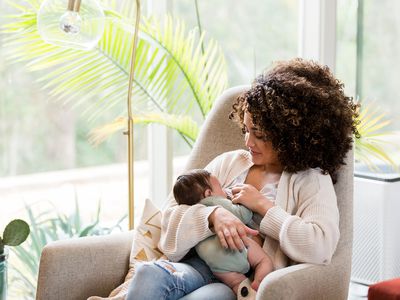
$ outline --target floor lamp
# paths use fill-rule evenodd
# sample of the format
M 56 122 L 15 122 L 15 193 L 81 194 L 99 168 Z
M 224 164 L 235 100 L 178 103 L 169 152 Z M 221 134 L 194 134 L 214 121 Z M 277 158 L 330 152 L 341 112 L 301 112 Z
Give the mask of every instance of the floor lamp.
M 49 43 L 61 46 L 85 50 L 89 50 L 95 47 L 103 34 L 105 21 L 104 13 L 97 0 L 45 0 L 41 5 L 38 13 L 37 24 L 39 33 L 44 40 Z M 132 101 L 132 89 L 134 78 L 136 50 L 138 39 L 138 33 L 140 18 L 140 0 L 136 0 L 136 16 L 130 62 L 129 80 L 128 89 L 127 105 L 128 121 L 126 133 L 128 141 L 128 185 L 129 189 L 128 193 L 129 197 L 129 228 L 133 230 L 134 224 L 134 169 L 133 124 Z

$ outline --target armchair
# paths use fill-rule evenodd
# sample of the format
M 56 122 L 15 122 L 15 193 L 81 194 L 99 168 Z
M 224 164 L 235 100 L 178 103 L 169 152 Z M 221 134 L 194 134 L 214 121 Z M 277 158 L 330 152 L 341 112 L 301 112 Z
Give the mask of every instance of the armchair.
M 129 257 L 132 238 L 131 232 L 125 234 L 83 238 L 72 240 L 54 242 L 44 248 L 41 257 L 36 300 L 43 300 L 61 299 L 66 300 L 81 300 L 93 295 L 107 296 L 113 288 L 122 283 L 128 269 Z M 338 246 L 330 264 L 325 266 L 306 264 L 299 264 L 272 272 L 262 282 L 257 295 L 257 299 L 297 299 L 302 300 L 323 299 L 330 300 L 347 299 L 350 277 L 352 242 L 353 174 L 353 155 L 351 151 L 346 158 L 347 165 L 343 166 L 339 173 L 338 180 L 335 186 L 338 201 L 340 216 L 340 228 L 341 236 Z M 186 169 L 199 168 L 203 167 L 217 155 L 223 152 L 245 147 L 244 143 L 237 125 L 230 121 L 228 117 L 234 99 L 248 87 L 239 86 L 227 90 L 216 101 L 203 126 L 199 137 L 189 158 Z

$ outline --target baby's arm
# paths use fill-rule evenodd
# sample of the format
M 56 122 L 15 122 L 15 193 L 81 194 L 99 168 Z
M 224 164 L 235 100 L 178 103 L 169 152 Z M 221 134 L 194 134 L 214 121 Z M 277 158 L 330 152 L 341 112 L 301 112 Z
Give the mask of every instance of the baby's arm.
M 232 289 L 235 294 L 238 294 L 238 290 L 239 286 L 242 281 L 246 280 L 247 277 L 244 274 L 236 272 L 214 272 L 214 275 L 221 281 Z
M 261 247 L 263 246 L 264 240 L 260 235 L 260 234 L 257 235 L 248 237 L 254 241 Z
M 250 265 L 254 270 L 254 279 L 250 286 L 255 290 L 258 290 L 259 285 L 266 275 L 274 270 L 274 266 L 272 261 L 268 255 L 264 251 L 260 245 L 253 239 L 249 238 L 248 242 L 247 253 L 248 253 L 247 257 Z

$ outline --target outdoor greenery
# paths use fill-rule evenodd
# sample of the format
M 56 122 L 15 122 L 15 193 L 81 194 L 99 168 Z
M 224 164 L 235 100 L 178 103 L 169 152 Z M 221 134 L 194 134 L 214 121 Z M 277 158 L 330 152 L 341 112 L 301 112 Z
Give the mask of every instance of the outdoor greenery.
M 391 122 L 384 113 L 381 112 L 377 107 L 370 104 L 366 104 L 361 107 L 359 115 L 359 122 L 358 129 L 361 136 L 359 139 L 355 139 L 355 156 L 356 162 L 360 162 L 367 165 L 370 170 L 378 172 L 381 171 L 377 164 L 382 163 L 391 167 L 394 171 L 398 171 L 398 164 L 388 149 L 393 148 L 397 153 L 400 149 L 400 145 L 390 142 L 387 138 L 395 134 L 394 133 L 386 129 Z
M 106 119 L 107 129 L 117 130 L 121 128 L 120 123 L 126 114 L 126 101 L 132 28 L 133 21 L 130 17 L 133 13 L 132 1 L 102 1 L 106 8 L 107 21 L 105 33 L 97 49 L 87 52 L 57 47 L 44 43 L 37 33 L 36 24 L 36 15 L 40 1 L 32 0 L 8 2 L 14 9 L 13 14 L 9 15 L 2 31 L 4 43 L 3 54 L 7 56 L 7 61 L 27 65 L 23 69 L 33 72 L 39 83 L 49 94 L 51 100 L 63 100 L 66 116 L 70 116 L 70 125 L 65 131 L 84 130 L 88 133 L 88 125 L 94 128 L 99 118 Z M 217 96 L 227 86 L 224 57 L 220 48 L 215 41 L 206 38 L 204 33 L 199 33 L 196 29 L 186 30 L 184 22 L 166 17 L 162 20 L 155 17 L 143 18 L 137 56 L 133 93 L 134 97 L 133 110 L 135 114 L 135 121 L 143 124 L 159 123 L 176 129 L 188 145 L 192 145 L 197 135 L 198 129 Z M 70 108 L 77 108 L 82 112 L 84 124 L 76 124 L 77 115 Z M 65 143 L 70 152 L 80 144 Z M 72 156 L 70 165 L 79 158 Z M 143 148 L 143 137 L 138 144 Z
M 299 9 L 300 1 L 294 0 L 255 0 L 243 2 L 242 0 L 226 0 L 210 1 L 198 0 L 198 7 L 201 23 L 201 28 L 208 33 L 219 42 L 227 59 L 228 79 L 230 86 L 250 84 L 254 77 L 276 60 L 290 59 L 298 54 L 298 33 Z M 172 8 L 174 16 L 181 18 L 191 27 L 199 26 L 193 1 L 183 0 L 174 0 Z
M 42 91 L 42 83 L 35 83 L 33 79 L 42 76 L 44 71 L 36 71 L 34 76 L 26 72 L 25 62 L 11 65 L 3 43 L 0 49 L 0 73 L 4 79 L 0 84 L 2 95 L 0 110 L 0 130 L 3 138 L 0 147 L 2 155 L 0 175 L 6 175 L 123 161 L 125 157 L 124 136 L 115 135 L 110 142 L 104 143 L 93 151 L 87 140 L 87 133 L 92 129 L 124 115 L 125 106 L 116 104 L 113 108 L 108 108 L 97 121 L 88 122 L 88 115 L 82 116 L 79 111 L 93 111 L 99 102 L 97 97 L 85 97 L 79 110 L 71 110 L 71 105 L 55 102 Z M 274 0 L 254 1 L 245 5 L 230 1 L 224 0 L 217 3 L 206 1 L 199 1 L 199 9 L 201 20 L 201 29 L 219 41 L 227 58 L 228 74 L 231 85 L 249 83 L 255 74 L 269 65 L 271 61 L 295 56 L 297 47 L 298 1 L 278 1 Z M 363 23 L 364 28 L 363 43 L 360 48 L 363 54 L 361 62 L 362 96 L 364 103 L 379 102 L 383 110 L 392 121 L 388 128 L 393 130 L 397 128 L 400 120 L 397 116 L 398 106 L 396 99 L 396 75 L 399 58 L 397 49 L 400 45 L 395 38 L 400 28 L 394 13 L 399 4 L 392 0 L 365 1 Z M 356 59 L 357 1 L 338 0 L 338 42 L 337 71 L 338 77 L 344 81 L 348 93 L 355 96 Z M 194 1 L 173 0 L 173 14 L 184 19 L 189 29 L 199 25 L 196 17 Z M 145 158 L 146 134 L 142 126 L 135 126 L 140 133 L 135 135 L 136 153 L 137 158 Z M 35 10 L 30 3 L 39 6 L 40 0 L 17 0 L 11 2 L 27 9 Z M 4 0 L 0 0 L 0 6 L 3 17 L 8 12 L 16 13 Z M 44 114 L 48 117 L 33 121 L 35 116 Z M 10 23 L 10 19 L 2 17 L 0 23 Z M 385 22 L 375 22 L 372 16 L 385 20 Z M 194 120 L 201 125 L 201 118 L 198 114 Z M 174 139 L 174 144 L 178 144 L 177 149 L 183 146 L 178 140 Z M 106 1 L 113 6 L 120 1 Z M 171 123 L 171 119 L 167 118 L 163 121 Z M 7 35 L 0 33 L 2 40 Z M 219 26 L 222 22 L 230 26 Z M 14 89 L 9 87 L 30 87 Z M 122 5 L 115 9 L 121 11 Z M 121 104 L 125 100 L 121 96 Z M 227 5 L 232 9 L 226 10 Z M 391 54 L 386 56 L 388 50 Z
M 0 108 L 0 127 L 4 144 L 0 145 L 0 152 L 4 153 L 0 171 L 0 176 L 44 171 L 52 169 L 61 169 L 125 161 L 125 138 L 121 135 L 116 135 L 110 140 L 93 149 L 87 141 L 87 134 L 91 129 L 115 119 L 126 109 L 124 105 L 117 105 L 103 113 L 97 121 L 88 122 L 88 115 L 82 116 L 81 112 L 98 105 L 98 98 L 85 96 L 85 101 L 81 103 L 79 110 L 71 109 L 72 103 L 55 102 L 53 96 L 47 96 L 47 90 L 43 90 L 43 83 L 38 83 L 33 80 L 47 73 L 38 69 L 34 74 L 26 72 L 26 63 L 10 64 L 8 54 L 3 46 L 0 50 L 0 74 L 7 80 L 0 83 L 2 90 L 7 91 L 8 99 L 3 98 Z M 176 18 L 184 19 L 188 29 L 200 31 L 206 35 L 203 45 L 206 49 L 210 36 L 219 41 L 227 58 L 229 86 L 249 83 L 254 75 L 270 64 L 272 60 L 289 58 L 296 55 L 297 35 L 297 18 L 298 6 L 297 1 L 278 1 L 274 0 L 249 2 L 244 7 L 242 4 L 224 0 L 217 3 L 199 1 L 199 13 L 202 26 L 199 28 L 194 1 L 175 1 L 172 12 Z M 146 158 L 146 131 L 144 126 L 137 125 L 135 129 L 135 158 L 140 159 Z M 190 149 L 186 143 L 181 142 L 182 138 L 174 136 L 174 154 L 186 154 Z M 0 0 L 0 7 L 3 15 L 16 12 L 5 0 Z M 17 0 L 13 2 L 31 10 L 30 1 L 38 5 L 41 1 L 31 1 Z M 200 125 L 203 116 L 198 112 L 194 112 L 196 123 Z M 132 12 L 132 8 L 124 9 L 119 5 L 117 11 Z M 0 22 L 9 24 L 12 19 L 1 18 Z M 147 1 L 142 1 L 142 7 L 146 9 Z M 193 99 L 190 93 L 183 100 Z M 131 1 L 124 1 L 125 5 L 134 3 Z M 221 26 L 222 23 L 232 24 L 229 26 Z M 120 1 L 106 1 L 112 4 Z M 1 33 L 3 38 L 9 34 Z M 40 115 L 46 118 L 34 118 Z M 125 102 L 122 96 L 121 102 Z M 224 7 L 233 8 L 228 10 Z M 278 28 L 277 23 L 281 24 Z
M 137 48 L 136 65 L 133 93 L 135 97 L 132 109 L 136 115 L 135 121 L 143 123 L 157 122 L 177 130 L 190 146 L 197 137 L 198 125 L 193 118 L 197 111 L 203 120 L 211 107 L 213 102 L 226 86 L 225 63 L 220 48 L 214 41 L 210 41 L 203 47 L 205 40 L 204 34 L 200 36 L 194 31 L 186 31 L 185 26 L 181 21 L 173 21 L 169 16 L 160 22 L 159 18 L 143 18 L 140 29 L 140 37 Z M 88 121 L 94 120 L 122 102 L 126 102 L 130 52 L 132 45 L 132 28 L 133 20 L 129 17 L 132 13 L 132 7 L 121 4 L 120 13 L 115 4 L 104 2 L 109 7 L 105 10 L 107 19 L 105 32 L 97 48 L 92 51 L 83 51 L 63 48 L 45 43 L 38 34 L 36 23 L 38 4 L 36 0 L 27 0 L 30 6 L 13 5 L 20 12 L 12 17 L 12 21 L 4 25 L 4 32 L 9 33 L 5 43 L 10 50 L 8 57 L 14 61 L 26 61 L 30 71 L 46 70 L 46 74 L 38 79 L 48 91 L 52 99 L 63 100 L 67 103 L 71 102 L 77 107 L 88 98 L 96 97 L 97 101 L 83 112 L 88 117 Z M 125 116 L 126 107 L 118 114 Z
M 370 0 L 358 1 L 338 0 L 337 54 L 336 75 L 345 83 L 346 91 L 350 95 L 366 104 L 379 104 L 380 110 L 392 122 L 387 126 L 387 130 L 398 130 L 400 126 L 399 114 L 400 110 L 399 93 L 397 81 L 400 63 L 400 42 L 398 38 L 400 34 L 400 24 L 397 13 L 400 9 L 400 2 L 395 0 Z M 357 38 L 357 8 L 359 2 L 363 2 L 363 13 L 359 21 L 359 30 L 361 34 Z M 359 70 L 357 75 L 357 67 Z M 357 82 L 358 87 L 356 92 Z
M 121 217 L 114 225 L 107 227 L 100 223 L 101 204 L 99 201 L 96 213 L 93 219 L 89 224 L 83 223 L 83 218 L 81 214 L 77 199 L 75 199 L 75 211 L 68 215 L 61 212 L 57 212 L 57 208 L 51 210 L 38 213 L 34 212 L 31 207 L 27 207 L 26 211 L 29 217 L 29 221 L 31 229 L 31 233 L 24 245 L 12 248 L 12 258 L 10 259 L 9 284 L 9 294 L 16 299 L 23 299 L 30 300 L 35 298 L 40 257 L 43 247 L 50 242 L 63 239 L 97 235 L 109 234 L 115 231 L 122 231 L 122 223 L 126 220 L 126 215 Z

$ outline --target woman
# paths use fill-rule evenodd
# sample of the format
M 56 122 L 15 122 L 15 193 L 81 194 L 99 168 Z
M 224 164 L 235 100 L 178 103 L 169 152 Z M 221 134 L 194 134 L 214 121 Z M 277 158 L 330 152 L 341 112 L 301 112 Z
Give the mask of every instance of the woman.
M 277 62 L 272 69 L 257 77 L 249 90 L 240 96 L 235 103 L 230 117 L 242 127 L 248 151 L 240 150 L 224 153 L 213 160 L 205 169 L 217 177 L 224 188 L 231 187 L 233 194 L 232 202 L 244 205 L 255 213 L 253 219 L 259 227 L 259 231 L 265 238 L 263 248 L 273 262 L 275 270 L 293 263 L 329 264 L 339 239 L 339 216 L 333 184 L 336 178 L 336 172 L 344 162 L 345 155 L 351 147 L 353 134 L 358 135 L 356 127 L 357 107 L 350 98 L 344 95 L 343 86 L 330 72 L 328 68 L 302 59 Z M 160 248 L 169 259 L 140 267 L 130 287 L 127 299 L 206 299 L 211 292 L 211 299 L 234 299 L 230 290 L 220 285 L 210 287 L 216 280 L 206 265 L 190 251 L 197 243 L 214 234 L 218 236 L 222 246 L 235 250 L 242 250 L 247 242 L 247 234 L 254 235 L 259 232 L 251 229 L 222 207 L 207 207 L 198 204 L 193 206 L 177 205 L 174 199 L 170 199 L 170 205 L 163 215 Z M 154 278 L 155 284 L 145 292 L 140 293 L 140 289 L 150 278 Z M 258 287 L 259 282 L 253 282 L 252 286 Z

